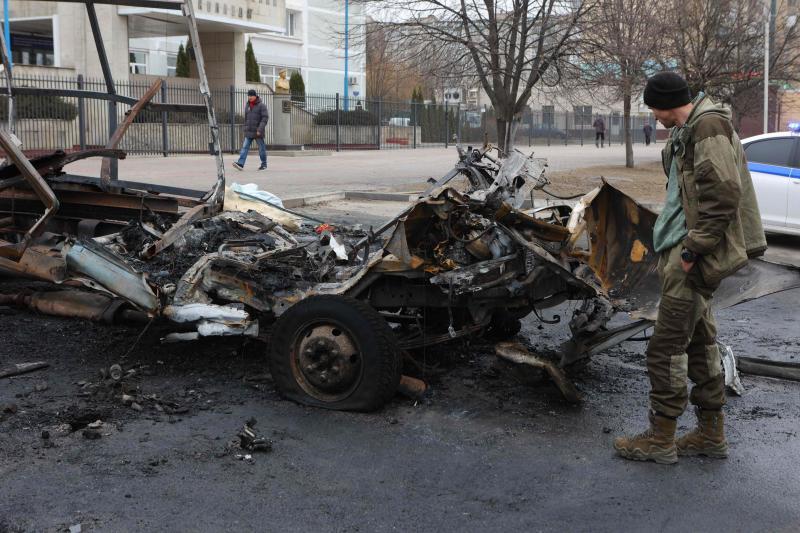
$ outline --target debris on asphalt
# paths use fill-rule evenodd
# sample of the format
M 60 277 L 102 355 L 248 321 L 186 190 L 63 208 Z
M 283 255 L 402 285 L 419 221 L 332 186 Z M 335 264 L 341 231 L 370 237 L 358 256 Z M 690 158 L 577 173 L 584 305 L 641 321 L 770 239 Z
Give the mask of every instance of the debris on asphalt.
M 123 375 L 122 367 L 118 364 L 114 364 L 109 367 L 108 371 L 109 377 L 115 381 L 119 381 Z
M 13 403 L 0 403 L 0 412 L 7 414 L 16 414 L 18 410 L 18 408 L 17 404 Z
M 800 364 L 796 363 L 745 357 L 738 357 L 736 360 L 736 366 L 740 372 L 752 375 L 795 381 L 800 381 Z
M 495 345 L 495 351 L 498 356 L 506 360 L 516 364 L 526 365 L 544 370 L 549 376 L 567 401 L 571 403 L 576 404 L 581 402 L 581 396 L 570 380 L 566 376 L 561 369 L 551 362 L 543 359 L 532 354 L 521 344 L 514 342 L 502 342 Z
M 82 528 L 81 524 L 75 524 L 70 526 L 69 527 L 69 533 L 80 533 L 82 532 Z
M 83 437 L 89 440 L 96 440 L 101 438 L 103 433 L 98 429 L 91 429 L 87 428 L 82 431 Z
M 725 379 L 726 388 L 735 395 L 740 396 L 744 393 L 744 387 L 740 379 L 737 367 L 737 360 L 730 346 L 718 342 L 718 347 L 722 362 Z
M 402 374 L 398 388 L 398 392 L 414 400 L 419 400 L 423 398 L 428 388 L 427 384 L 423 380 Z
M 42 361 L 37 362 L 12 364 L 8 366 L 0 368 L 0 378 L 3 378 L 15 376 L 31 372 L 49 367 L 49 363 Z
M 69 426 L 70 430 L 74 432 L 85 428 L 95 422 L 104 418 L 100 412 L 92 410 L 84 410 L 72 408 L 65 413 L 66 422 Z
M 271 440 L 257 436 L 254 428 L 257 422 L 255 418 L 250 418 L 245 424 L 241 432 L 237 435 L 239 439 L 239 445 L 241 449 L 250 451 L 267 452 L 271 452 L 273 444 Z

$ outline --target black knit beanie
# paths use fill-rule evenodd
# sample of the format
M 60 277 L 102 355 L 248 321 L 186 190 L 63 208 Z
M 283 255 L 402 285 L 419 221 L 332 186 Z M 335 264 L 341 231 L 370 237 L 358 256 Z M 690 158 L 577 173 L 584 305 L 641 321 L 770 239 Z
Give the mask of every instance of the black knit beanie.
M 644 102 L 646 106 L 660 110 L 667 110 L 681 107 L 691 102 L 690 91 L 687 83 L 679 74 L 672 72 L 661 72 L 648 79 L 644 92 Z

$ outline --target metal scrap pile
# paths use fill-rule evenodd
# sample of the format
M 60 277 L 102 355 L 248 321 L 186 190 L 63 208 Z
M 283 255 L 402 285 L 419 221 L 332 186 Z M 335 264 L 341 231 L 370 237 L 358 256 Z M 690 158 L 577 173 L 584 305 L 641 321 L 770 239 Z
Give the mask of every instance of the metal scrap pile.
M 0 192 L 0 273 L 48 281 L 64 290 L 0 294 L 0 303 L 32 307 L 40 312 L 114 322 L 163 320 L 175 324 L 168 341 L 192 340 L 208 336 L 254 336 L 273 323 L 280 339 L 272 344 L 271 365 L 276 384 L 286 396 L 315 405 L 347 409 L 373 409 L 391 396 L 400 381 L 398 352 L 487 331 L 498 340 L 510 338 L 519 330 L 519 319 L 531 313 L 547 323 L 541 311 L 571 299 L 580 302 L 569 322 L 574 337 L 562 347 L 562 367 L 627 339 L 649 327 L 658 305 L 657 257 L 651 245 L 654 214 L 606 183 L 571 206 L 560 204 L 533 209 L 533 193 L 546 187 L 545 163 L 517 152 L 493 159 L 488 149 L 460 151 L 457 166 L 399 215 L 374 231 L 278 223 L 280 212 L 265 204 L 246 212 L 224 210 L 224 178 L 208 193 L 119 181 L 106 188 L 100 180 L 63 174 L 52 164 L 41 179 L 54 194 L 52 205 L 19 202 L 32 194 L 30 183 L 18 180 Z M 799 272 L 756 260 L 723 284 L 714 301 L 725 306 L 800 285 Z M 546 369 L 560 383 L 566 381 L 554 365 L 506 346 L 498 355 Z M 390 368 L 382 389 L 372 389 L 360 376 L 370 368 Z M 370 322 L 371 331 L 346 331 L 336 313 L 358 313 L 351 327 Z M 621 310 L 639 320 L 608 331 L 607 322 Z M 12 179 L 22 173 L 8 166 L 0 170 Z M 372 353 L 358 347 L 374 341 L 380 344 Z M 13 165 L 20 169 L 26 162 L 18 159 Z

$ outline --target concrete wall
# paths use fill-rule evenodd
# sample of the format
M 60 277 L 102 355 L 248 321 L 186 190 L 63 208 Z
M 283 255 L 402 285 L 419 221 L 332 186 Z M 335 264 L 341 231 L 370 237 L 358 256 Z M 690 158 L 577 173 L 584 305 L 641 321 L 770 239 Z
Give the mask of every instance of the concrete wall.
M 377 145 L 377 126 L 340 126 L 340 144 Z M 381 126 L 381 145 L 413 146 L 414 127 Z M 336 126 L 316 126 L 309 128 L 309 136 L 299 141 L 298 144 L 336 144 Z M 416 138 L 419 146 L 421 143 L 421 128 L 418 125 Z
M 210 87 L 227 87 L 233 84 L 240 86 L 244 85 L 246 80 L 245 64 L 244 60 L 246 47 L 243 33 L 222 32 L 206 33 L 200 33 L 201 48 L 205 62 L 206 73 Z M 197 76 L 196 64 L 192 61 L 192 76 Z

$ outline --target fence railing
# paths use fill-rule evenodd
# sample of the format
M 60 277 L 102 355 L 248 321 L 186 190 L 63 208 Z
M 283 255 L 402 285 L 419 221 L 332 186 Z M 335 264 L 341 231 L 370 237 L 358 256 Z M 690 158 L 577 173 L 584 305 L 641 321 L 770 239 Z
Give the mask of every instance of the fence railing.
M 266 127 L 265 138 L 268 145 L 278 144 L 275 129 L 277 113 L 289 113 L 290 145 L 309 150 L 407 149 L 448 146 L 458 142 L 475 145 L 497 141 L 496 119 L 493 109 L 487 106 L 469 110 L 449 104 L 431 104 L 350 98 L 348 110 L 341 95 L 293 95 L 286 104 L 271 95 L 262 95 L 272 118 Z M 72 151 L 105 145 L 112 132 L 108 102 L 91 98 L 18 95 L 16 129 L 26 151 L 41 152 L 56 150 Z M 205 112 L 165 112 L 143 111 L 129 128 L 120 145 L 128 153 L 170 155 L 210 152 L 210 136 Z M 595 143 L 595 129 L 592 124 L 596 117 L 564 110 L 547 112 L 528 109 L 516 127 L 515 146 L 554 145 L 590 145 Z M 243 141 L 242 129 L 247 98 L 247 89 L 232 87 L 212 90 L 212 98 L 220 130 L 220 141 L 223 152 L 238 153 Z M 103 92 L 107 89 L 103 80 L 77 78 L 14 77 L 15 86 L 22 86 L 57 89 L 80 89 Z M 203 104 L 198 88 L 171 82 L 167 78 L 153 101 L 167 103 Z M 623 118 L 618 114 L 604 114 L 605 145 L 623 144 Z M 145 81 L 116 82 L 116 90 L 121 95 L 140 98 L 150 86 Z M 646 122 L 655 123 L 648 115 L 631 117 L 634 142 L 644 142 L 643 126 Z M 0 96 L 0 127 L 5 127 L 6 96 Z M 128 106 L 119 104 L 116 123 L 123 121 Z

